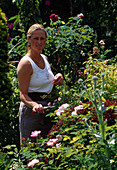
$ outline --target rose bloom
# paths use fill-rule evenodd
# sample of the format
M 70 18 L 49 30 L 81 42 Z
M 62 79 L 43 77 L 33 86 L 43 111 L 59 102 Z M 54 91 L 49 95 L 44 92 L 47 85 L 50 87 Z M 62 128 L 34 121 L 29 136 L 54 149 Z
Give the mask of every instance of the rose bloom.
M 85 16 L 81 13 L 76 16 L 82 18 Z
M 59 97 L 58 100 L 59 102 L 61 99 L 61 97 Z
M 60 116 L 62 112 L 63 113 L 67 108 L 68 106 L 69 108 L 69 104 L 65 103 L 66 104 L 62 104 L 58 109 L 56 113 L 57 116 Z
M 50 0 L 46 0 L 45 4 L 46 6 L 50 6 Z
M 54 14 L 51 14 L 50 17 L 50 19 L 54 22 L 58 21 L 58 15 Z
M 10 42 L 11 40 L 11 38 L 8 34 L 7 40 Z
M 47 145 L 48 146 L 54 146 L 54 144 L 58 142 L 58 139 L 54 138 L 56 139 L 48 139 L 50 140 L 46 143 Z
M 36 131 L 32 132 L 30 136 L 33 137 L 37 137 L 41 132 L 42 131 L 38 131 L 34 130 Z
M 38 159 L 34 159 L 28 163 L 28 167 L 32 167 L 36 164 L 40 162 L 39 161 Z
M 93 54 L 96 54 L 100 52 L 98 48 L 99 47 L 94 46 L 96 47 L 93 47 Z
M 105 45 L 105 42 L 102 40 L 100 40 L 99 43 L 101 45 Z

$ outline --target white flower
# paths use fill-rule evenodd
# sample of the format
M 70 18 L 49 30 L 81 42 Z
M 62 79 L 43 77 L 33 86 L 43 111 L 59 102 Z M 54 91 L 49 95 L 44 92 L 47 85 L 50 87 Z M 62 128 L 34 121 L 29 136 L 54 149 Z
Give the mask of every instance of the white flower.
M 78 105 L 80 106 L 76 106 L 74 109 L 76 113 L 78 110 L 82 110 L 83 109 L 83 105 Z
M 93 133 L 95 137 L 96 137 L 100 139 L 101 137 L 101 136 L 95 133 Z
M 101 106 L 99 106 L 99 111 L 101 111 Z
M 32 167 L 36 164 L 40 162 L 39 161 L 38 159 L 34 159 L 28 163 L 28 167 Z
M 109 142 L 107 143 L 112 144 L 114 145 L 115 143 L 115 139 L 113 139 Z
M 57 111 L 56 114 L 58 117 L 61 116 L 61 112 L 59 111 Z
M 71 116 L 75 116 L 73 117 L 78 116 L 76 112 L 74 110 L 71 114 L 73 115 Z
M 92 79 L 93 80 L 98 80 L 98 77 L 97 76 L 93 76 Z
M 56 146 L 57 148 L 61 147 L 61 143 L 57 143 Z

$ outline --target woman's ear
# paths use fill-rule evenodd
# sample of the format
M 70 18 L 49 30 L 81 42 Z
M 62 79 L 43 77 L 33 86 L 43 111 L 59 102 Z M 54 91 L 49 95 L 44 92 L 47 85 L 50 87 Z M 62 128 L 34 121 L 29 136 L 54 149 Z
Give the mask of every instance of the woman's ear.
M 30 39 L 30 37 L 28 35 L 27 38 L 28 42 Z

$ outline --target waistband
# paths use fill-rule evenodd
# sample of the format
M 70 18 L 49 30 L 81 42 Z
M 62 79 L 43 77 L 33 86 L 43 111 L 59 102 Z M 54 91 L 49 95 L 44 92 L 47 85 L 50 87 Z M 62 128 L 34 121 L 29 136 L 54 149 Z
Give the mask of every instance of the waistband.
M 29 92 L 28 95 L 32 100 L 39 101 L 44 101 L 48 99 L 49 94 L 40 92 Z

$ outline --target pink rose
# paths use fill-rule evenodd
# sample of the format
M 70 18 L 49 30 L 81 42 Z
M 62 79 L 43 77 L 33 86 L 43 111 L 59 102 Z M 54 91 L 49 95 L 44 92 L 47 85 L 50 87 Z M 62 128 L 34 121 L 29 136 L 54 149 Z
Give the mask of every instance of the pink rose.
M 48 139 L 50 140 L 46 143 L 47 145 L 48 146 L 54 146 L 54 144 L 58 142 L 58 139 L 54 138 L 56 139 Z
M 105 42 L 102 40 L 100 40 L 99 43 L 101 45 L 105 45 Z
M 37 137 L 41 132 L 42 131 L 38 131 L 34 130 L 36 131 L 32 132 L 30 136 L 33 137 Z
M 81 13 L 76 16 L 82 18 L 85 16 Z
M 28 167 L 32 167 L 36 164 L 40 162 L 39 161 L 38 159 L 34 159 L 28 163 Z
M 68 106 L 69 108 L 69 104 L 65 103 L 66 104 L 62 104 L 58 109 L 56 113 L 57 116 L 60 116 L 62 112 L 63 113 L 67 108 Z
M 59 102 L 61 99 L 61 97 L 59 97 L 58 100 Z

